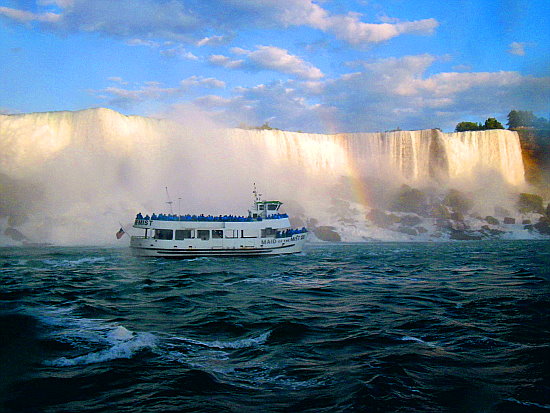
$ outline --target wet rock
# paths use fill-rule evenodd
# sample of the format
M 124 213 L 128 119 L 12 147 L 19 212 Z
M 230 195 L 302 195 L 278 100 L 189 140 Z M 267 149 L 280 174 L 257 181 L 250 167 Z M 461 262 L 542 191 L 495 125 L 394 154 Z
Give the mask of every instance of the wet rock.
M 416 229 L 411 227 L 405 226 L 401 226 L 397 228 L 398 233 L 399 232 L 404 233 L 408 235 L 414 236 L 418 235 L 418 233 Z
M 482 227 L 482 233 L 492 237 L 496 237 L 501 235 L 505 233 L 506 232 L 498 229 L 494 229 L 488 226 L 489 225 L 485 225 L 483 226 Z
M 490 216 L 486 216 L 485 219 L 486 222 L 491 225 L 499 225 L 500 223 L 500 221 L 494 217 Z
M 28 241 L 28 238 L 22 233 L 18 230 L 12 227 L 8 227 L 4 232 L 4 234 L 10 238 L 15 241 Z
M 525 225 L 527 225 L 531 224 L 531 220 L 527 219 L 523 219 L 525 220 L 522 220 L 522 224 Z
M 462 230 L 456 230 L 452 229 L 451 231 L 450 238 L 454 240 L 480 240 L 483 238 L 482 237 L 479 233 L 475 232 L 471 232 Z
M 425 228 L 421 226 L 418 226 L 414 228 L 418 231 L 419 234 L 423 234 L 428 232 L 429 231 Z
M 463 221 L 464 219 L 464 217 L 462 213 L 457 211 L 451 213 L 451 219 L 455 221 Z
M 313 231 L 316 237 L 323 241 L 333 242 L 337 242 L 341 241 L 341 239 L 340 235 L 336 232 L 334 227 L 330 226 L 321 226 L 313 229 Z
M 407 185 L 403 185 L 396 195 L 391 205 L 391 210 L 395 211 L 416 213 L 420 215 L 425 214 L 427 210 L 427 196 L 420 190 Z
M 542 197 L 534 194 L 524 193 L 520 193 L 517 204 L 518 210 L 522 213 L 527 213 L 534 212 L 542 214 L 545 212 L 543 206 Z
M 508 217 L 504 217 L 504 224 L 515 224 L 516 222 L 515 218 Z
M 433 218 L 440 219 L 451 219 L 451 213 L 447 207 L 441 204 L 435 204 L 437 205 L 433 205 L 431 209 L 430 214 Z
M 452 224 L 450 220 L 446 219 L 437 219 L 436 222 L 436 226 L 440 229 L 445 229 L 452 228 Z
M 550 235 L 550 219 L 546 217 L 541 217 L 541 218 L 538 223 L 534 224 L 533 227 L 540 233 L 546 235 Z
M 422 222 L 421 218 L 415 215 L 405 215 L 400 218 L 400 224 L 408 226 L 413 226 L 417 225 Z
M 472 208 L 473 204 L 472 200 L 471 200 L 463 193 L 455 189 L 450 189 L 443 201 L 443 205 L 447 206 L 456 212 L 464 214 L 468 212 Z
M 455 230 L 464 230 L 468 229 L 468 227 L 464 221 L 451 221 L 451 228 Z
M 372 209 L 367 215 L 367 219 L 377 226 L 382 228 L 386 228 L 399 221 L 399 217 L 393 214 L 388 214 L 378 209 Z

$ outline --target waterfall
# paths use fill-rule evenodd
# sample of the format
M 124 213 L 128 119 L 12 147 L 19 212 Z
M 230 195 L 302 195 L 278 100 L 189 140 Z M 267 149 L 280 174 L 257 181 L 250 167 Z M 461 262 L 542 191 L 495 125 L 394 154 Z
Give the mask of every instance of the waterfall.
M 165 206 L 165 186 L 169 187 L 174 199 L 187 212 L 224 213 L 241 212 L 248 207 L 252 183 L 257 182 L 267 196 L 306 203 L 311 198 L 327 199 L 331 197 L 334 186 L 343 177 L 375 177 L 394 184 L 427 185 L 431 183 L 450 185 L 456 181 L 473 181 L 486 172 L 493 174 L 495 185 L 524 185 L 524 172 L 519 138 L 516 132 L 501 130 L 455 133 L 443 133 L 438 130 L 400 131 L 382 133 L 316 134 L 275 130 L 207 129 L 197 126 L 195 118 L 175 121 L 123 115 L 108 109 L 89 109 L 75 112 L 68 111 L 0 116 L 0 229 L 16 227 L 26 231 L 33 240 L 60 243 L 79 243 L 109 242 L 120 220 L 127 224 L 136 212 L 161 212 Z M 306 212 L 312 216 L 316 212 L 310 207 Z
M 524 170 L 518 133 L 505 130 L 496 130 L 454 133 L 443 133 L 438 130 L 400 131 L 381 133 L 361 133 L 328 135 L 290 132 L 274 130 L 237 130 L 231 131 L 230 136 L 237 144 L 238 150 L 244 151 L 251 146 L 258 147 L 275 162 L 299 165 L 311 174 L 345 175 L 349 173 L 391 175 L 413 184 L 431 179 L 442 180 L 475 179 L 475 175 L 481 171 L 491 171 L 501 176 L 504 181 L 512 185 L 522 185 L 524 181 Z

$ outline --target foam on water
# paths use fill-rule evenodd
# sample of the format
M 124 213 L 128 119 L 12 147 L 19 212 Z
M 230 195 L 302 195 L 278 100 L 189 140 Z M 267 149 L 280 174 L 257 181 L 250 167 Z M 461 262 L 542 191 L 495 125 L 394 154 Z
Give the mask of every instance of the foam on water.
M 435 344 L 428 342 L 425 341 L 419 338 L 411 336 L 404 336 L 399 339 L 403 341 L 414 342 L 432 347 L 435 347 Z
M 150 349 L 155 347 L 156 343 L 156 339 L 154 335 L 147 333 L 139 333 L 134 335 L 123 327 L 131 336 L 131 338 L 117 339 L 110 339 L 112 345 L 106 349 L 71 358 L 63 357 L 45 363 L 54 366 L 62 367 L 100 363 L 117 359 L 127 359 L 131 358 L 139 351 L 146 348 Z M 113 331 L 115 338 L 118 333 L 116 330 L 122 327 L 118 327 Z
M 232 341 L 222 341 L 202 342 L 197 340 L 186 338 L 179 337 L 175 337 L 175 339 L 188 343 L 211 348 L 226 349 L 239 349 L 253 347 L 264 344 L 267 340 L 271 332 L 269 331 L 262 334 L 257 337 L 249 338 L 239 339 Z
M 69 260 L 64 259 L 62 260 L 54 259 L 50 259 L 42 260 L 45 264 L 58 267 L 69 267 L 101 263 L 105 261 L 105 257 L 84 257 L 79 259 L 73 260 Z

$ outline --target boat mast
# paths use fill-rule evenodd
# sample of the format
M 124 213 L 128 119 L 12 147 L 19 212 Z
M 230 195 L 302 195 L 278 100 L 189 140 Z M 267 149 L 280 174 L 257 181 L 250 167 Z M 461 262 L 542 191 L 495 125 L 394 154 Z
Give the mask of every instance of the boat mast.
M 168 191 L 167 186 L 165 187 L 166 193 L 166 194 L 168 201 L 166 202 L 169 206 L 170 210 L 170 214 L 174 214 L 173 213 L 172 205 L 173 203 L 170 198 Z
M 261 198 L 262 194 L 258 193 L 257 188 L 255 183 L 253 183 L 253 193 L 255 202 L 257 202 L 261 201 Z

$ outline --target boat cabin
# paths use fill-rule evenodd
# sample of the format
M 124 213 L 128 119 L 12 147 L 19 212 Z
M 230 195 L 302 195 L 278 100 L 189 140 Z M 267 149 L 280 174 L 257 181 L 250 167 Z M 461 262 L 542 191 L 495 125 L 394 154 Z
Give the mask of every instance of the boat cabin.
M 256 200 L 252 208 L 249 212 L 249 216 L 252 218 L 256 218 L 260 217 L 266 219 L 272 216 L 278 215 L 278 211 L 282 204 L 282 202 L 278 201 L 266 201 Z

